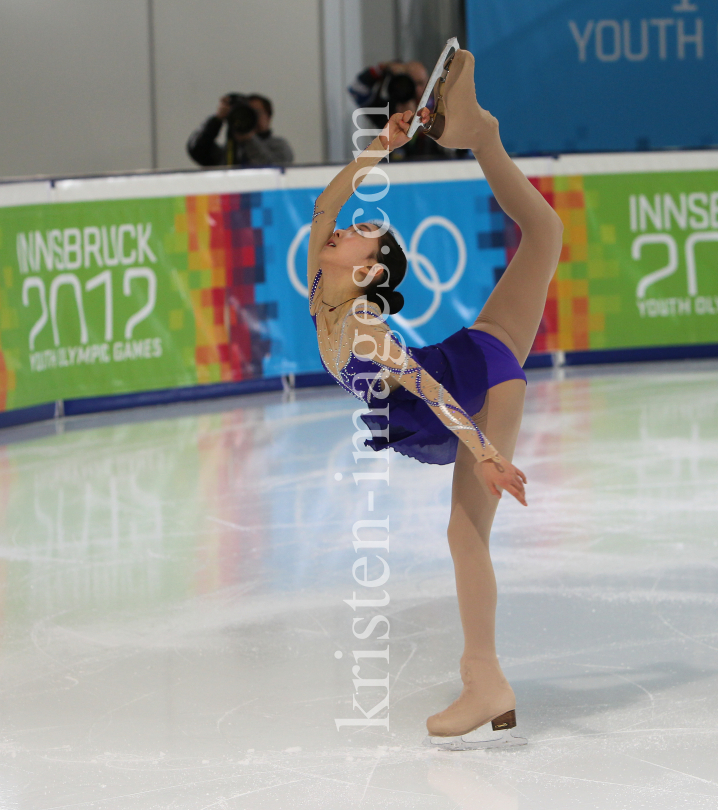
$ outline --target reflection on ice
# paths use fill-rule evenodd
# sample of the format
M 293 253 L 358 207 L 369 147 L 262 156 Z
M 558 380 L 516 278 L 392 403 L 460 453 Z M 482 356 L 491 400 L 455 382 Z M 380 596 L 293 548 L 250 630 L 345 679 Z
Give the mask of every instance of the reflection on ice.
M 528 510 L 504 498 L 491 541 L 499 585 L 498 641 L 502 663 L 517 693 L 519 728 L 530 744 L 510 752 L 448 752 L 423 749 L 424 720 L 459 695 L 460 636 L 452 569 L 445 536 L 451 471 L 391 457 L 391 487 L 375 491 L 376 515 L 390 514 L 391 602 L 384 610 L 390 621 L 390 729 L 336 729 L 334 719 L 352 714 L 352 609 L 352 525 L 367 509 L 353 482 L 352 402 L 338 390 L 320 389 L 66 420 L 58 425 L 6 430 L 0 437 L 1 702 L 0 805 L 28 810 L 157 808 L 418 808 L 422 810 L 623 807 L 714 808 L 718 800 L 718 678 L 716 485 L 718 481 L 718 363 L 709 361 L 532 373 L 517 458 L 528 476 Z

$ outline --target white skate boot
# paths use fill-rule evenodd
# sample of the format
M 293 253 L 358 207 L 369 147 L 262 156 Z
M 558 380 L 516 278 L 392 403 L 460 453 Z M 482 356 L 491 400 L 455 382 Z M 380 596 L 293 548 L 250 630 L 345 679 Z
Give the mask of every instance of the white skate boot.
M 527 745 L 527 739 L 515 735 L 510 732 L 516 725 L 515 709 L 494 718 L 491 722 L 493 732 L 501 732 L 498 736 L 494 733 L 489 736 L 488 730 L 484 731 L 481 726 L 456 736 L 434 736 L 430 735 L 425 738 L 423 744 L 429 747 L 455 751 L 500 748 L 523 745 Z

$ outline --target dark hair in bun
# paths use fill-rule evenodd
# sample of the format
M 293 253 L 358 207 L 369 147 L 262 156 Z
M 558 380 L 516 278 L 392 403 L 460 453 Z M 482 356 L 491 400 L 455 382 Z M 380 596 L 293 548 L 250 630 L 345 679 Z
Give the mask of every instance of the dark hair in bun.
M 366 294 L 367 300 L 376 303 L 384 311 L 388 305 L 389 314 L 396 314 L 401 310 L 404 304 L 404 296 L 395 289 L 404 278 L 407 270 L 407 258 L 393 233 L 389 230 L 379 238 L 379 248 L 377 254 L 377 262 L 385 266 L 385 270 L 378 278 L 377 282 L 368 289 Z

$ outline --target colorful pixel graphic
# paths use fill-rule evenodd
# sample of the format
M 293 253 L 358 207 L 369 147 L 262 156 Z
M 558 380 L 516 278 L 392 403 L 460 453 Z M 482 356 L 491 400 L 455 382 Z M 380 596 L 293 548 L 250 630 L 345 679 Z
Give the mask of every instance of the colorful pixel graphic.
M 276 302 L 256 303 L 254 286 L 265 281 L 263 228 L 271 223 L 271 209 L 262 207 L 262 193 L 245 194 L 196 196 L 178 199 L 178 212 L 175 217 L 175 232 L 167 238 L 172 242 L 167 252 L 181 264 L 186 256 L 186 269 L 178 270 L 179 282 L 191 302 L 196 331 L 194 358 L 199 384 L 242 380 L 262 376 L 262 362 L 270 347 L 266 321 L 277 316 Z M 178 321 L 184 316 L 183 309 L 170 315 Z
M 618 262 L 607 260 L 606 246 L 616 244 L 615 228 L 608 226 L 599 227 L 596 240 L 589 228 L 587 218 L 587 197 L 592 193 L 585 190 L 583 176 L 528 178 L 559 215 L 564 225 L 563 247 L 557 270 L 549 286 L 544 313 L 531 353 L 561 351 L 579 351 L 605 347 L 606 311 L 615 312 L 620 304 L 620 295 L 602 296 L 596 289 L 596 281 L 618 276 Z M 496 282 L 516 252 L 520 239 L 520 231 L 516 223 L 501 211 L 496 200 L 491 198 L 491 208 L 503 221 L 491 234 L 480 234 L 480 246 L 503 246 L 505 251 L 505 265 L 495 269 Z

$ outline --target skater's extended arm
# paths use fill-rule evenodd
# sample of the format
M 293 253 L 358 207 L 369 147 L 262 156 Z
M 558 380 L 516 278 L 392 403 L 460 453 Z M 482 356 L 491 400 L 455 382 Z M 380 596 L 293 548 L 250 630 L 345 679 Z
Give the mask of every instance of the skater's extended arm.
M 374 362 L 406 389 L 426 403 L 440 421 L 466 445 L 479 462 L 499 457 L 499 452 L 479 429 L 471 418 L 445 388 L 408 354 L 406 348 L 381 318 L 378 305 L 361 298 L 356 301 L 351 319 L 353 327 L 353 341 L 352 350 L 355 356 Z
M 341 209 L 374 166 L 390 153 L 384 147 L 378 136 L 360 155 L 341 170 L 332 180 L 316 200 L 314 210 L 310 235 L 308 258 L 308 279 L 309 289 L 312 290 L 315 277 L 319 269 L 318 258 L 320 252 L 331 236 L 335 228 L 337 217 Z

